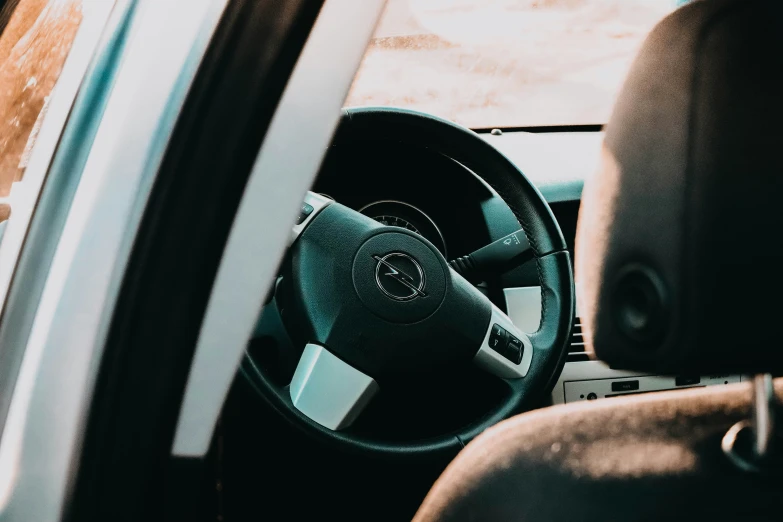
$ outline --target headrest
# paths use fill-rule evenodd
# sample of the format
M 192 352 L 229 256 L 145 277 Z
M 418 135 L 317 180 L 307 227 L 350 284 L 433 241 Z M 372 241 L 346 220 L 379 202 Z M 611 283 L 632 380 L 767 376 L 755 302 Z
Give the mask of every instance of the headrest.
M 783 121 L 783 2 L 772 0 L 704 0 L 685 6 L 662 21 L 650 34 L 631 69 L 606 130 L 600 171 L 586 183 L 579 220 L 576 248 L 576 282 L 587 347 L 612 367 L 668 374 L 763 373 L 783 372 Z

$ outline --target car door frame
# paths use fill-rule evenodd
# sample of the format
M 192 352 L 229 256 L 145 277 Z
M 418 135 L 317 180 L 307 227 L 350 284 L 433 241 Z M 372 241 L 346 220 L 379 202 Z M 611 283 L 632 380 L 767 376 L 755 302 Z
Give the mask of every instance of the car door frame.
M 241 334 L 233 335 L 231 349 L 218 354 L 207 313 L 220 314 L 221 278 L 227 258 L 250 266 L 242 249 L 248 215 L 241 209 L 258 204 L 272 220 L 253 245 L 264 254 L 254 260 L 261 274 L 275 272 L 302 196 L 312 182 L 339 117 L 341 105 L 384 4 L 383 0 L 328 0 L 329 17 L 321 0 L 119 0 L 104 37 L 115 44 L 102 58 L 114 68 L 110 84 L 105 85 L 105 105 L 83 164 L 69 165 L 79 178 L 48 268 L 37 275 L 44 281 L 31 326 L 0 449 L 0 514 L 10 520 L 81 520 L 181 518 L 194 508 L 191 477 L 198 476 L 219 411 L 244 348 Z M 290 81 L 318 25 L 326 20 L 305 72 L 294 86 Z M 249 306 L 264 300 L 262 294 L 236 304 L 245 311 L 234 328 L 249 335 Z M 210 401 L 209 414 L 192 416 L 190 396 Z M 287 171 L 286 156 L 294 150 L 309 161 Z M 205 375 L 203 364 L 220 359 L 219 373 Z M 286 145 L 267 154 L 263 150 L 267 143 Z M 100 69 L 84 83 L 101 81 Z M 186 434 L 174 441 L 179 426 Z M 26 262 L 24 249 L 17 270 Z M 57 153 L 68 153 L 61 142 Z
M 7 520 L 61 520 L 68 509 L 80 465 L 85 425 L 109 325 L 133 239 L 159 165 L 189 87 L 227 0 L 117 0 L 114 6 L 62 130 L 15 267 L 0 326 L 0 342 L 11 343 L 22 355 L 0 441 L 0 514 Z M 21 322 L 15 313 L 31 320 Z

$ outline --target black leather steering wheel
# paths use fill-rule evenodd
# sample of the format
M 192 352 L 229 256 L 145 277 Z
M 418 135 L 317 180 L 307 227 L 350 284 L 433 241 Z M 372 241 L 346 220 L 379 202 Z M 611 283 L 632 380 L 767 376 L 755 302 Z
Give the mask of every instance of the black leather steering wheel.
M 459 162 L 484 179 L 510 207 L 525 232 L 536 262 L 542 300 L 540 329 L 528 336 L 515 328 L 510 319 L 473 286 L 454 271 L 436 247 L 417 234 L 401 228 L 384 226 L 356 211 L 309 192 L 289 252 L 292 296 L 286 310 L 300 338 L 308 339 L 290 386 L 280 386 L 252 359 L 243 364 L 243 372 L 265 400 L 291 423 L 323 441 L 348 449 L 395 455 L 455 451 L 490 426 L 529 407 L 549 393 L 564 363 L 574 315 L 575 298 L 571 259 L 557 221 L 539 191 L 510 160 L 470 130 L 431 115 L 391 108 L 346 109 L 333 143 L 354 145 L 365 140 L 402 142 L 425 147 Z M 510 390 L 505 400 L 486 416 L 457 432 L 427 440 L 401 443 L 379 442 L 345 430 L 377 393 L 383 393 L 384 380 L 404 377 L 407 372 L 435 371 L 474 363 L 505 382 Z

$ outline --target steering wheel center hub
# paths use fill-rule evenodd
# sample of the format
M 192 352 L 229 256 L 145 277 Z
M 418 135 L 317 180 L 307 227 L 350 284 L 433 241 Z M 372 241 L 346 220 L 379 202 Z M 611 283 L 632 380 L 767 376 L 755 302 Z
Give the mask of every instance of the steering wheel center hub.
M 437 310 L 446 295 L 446 264 L 435 248 L 414 234 L 403 231 L 389 231 L 372 236 L 359 248 L 354 258 L 352 274 L 355 291 L 364 306 L 381 318 L 394 323 L 413 323 L 423 320 Z
M 382 256 L 376 255 L 372 257 L 378 262 L 375 273 L 376 282 L 381 291 L 393 300 L 406 301 L 420 297 L 428 296 L 424 290 L 426 282 L 424 271 L 416 259 L 404 253 L 395 252 Z

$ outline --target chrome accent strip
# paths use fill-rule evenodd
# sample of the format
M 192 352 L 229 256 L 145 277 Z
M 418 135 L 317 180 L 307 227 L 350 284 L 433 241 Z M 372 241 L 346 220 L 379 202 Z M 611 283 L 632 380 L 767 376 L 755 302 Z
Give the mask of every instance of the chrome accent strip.
M 254 165 L 227 241 L 201 328 L 178 422 L 172 452 L 176 456 L 203 456 L 208 449 L 217 419 L 255 325 L 270 284 L 274 279 L 280 259 L 291 237 L 291 227 L 304 195 L 314 180 L 338 122 L 342 105 L 384 5 L 384 0 L 326 0 L 286 87 Z
M 541 318 L 541 292 L 539 286 L 529 287 L 505 288 L 504 293 L 508 315 L 516 326 L 525 332 L 532 333 L 539 329 Z
M 775 425 L 777 420 L 775 414 L 777 401 L 773 384 L 772 377 L 769 373 L 768 374 L 755 375 L 753 379 L 753 406 L 751 420 L 755 435 L 755 454 L 760 459 L 769 458 L 770 446 L 774 436 Z
M 378 391 L 379 387 L 375 380 L 336 357 L 323 347 L 308 343 L 301 357 L 291 382 L 289 391 L 293 405 L 301 412 L 315 422 L 331 430 L 340 430 L 350 426 Z

